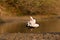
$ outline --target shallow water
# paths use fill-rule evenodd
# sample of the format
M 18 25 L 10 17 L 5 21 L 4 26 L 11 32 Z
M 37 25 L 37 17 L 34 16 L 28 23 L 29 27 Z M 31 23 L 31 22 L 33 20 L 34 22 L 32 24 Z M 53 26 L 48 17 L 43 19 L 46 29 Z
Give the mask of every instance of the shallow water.
M 5 33 L 5 32 L 21 32 L 21 33 L 39 33 L 39 32 L 60 32 L 60 19 L 57 18 L 39 19 L 39 20 L 37 20 L 37 23 L 40 25 L 38 28 L 33 28 L 31 29 L 31 28 L 26 27 L 26 22 L 27 22 L 27 20 L 21 20 L 21 19 L 15 21 L 14 20 L 9 22 L 8 20 L 6 23 L 0 24 L 0 33 Z M 20 21 L 21 20 L 21 21 Z

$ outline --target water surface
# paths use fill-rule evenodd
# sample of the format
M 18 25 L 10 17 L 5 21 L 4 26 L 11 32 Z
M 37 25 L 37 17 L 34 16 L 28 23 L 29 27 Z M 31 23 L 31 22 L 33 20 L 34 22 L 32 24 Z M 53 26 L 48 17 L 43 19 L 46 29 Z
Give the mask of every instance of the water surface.
M 43 19 L 45 18 L 39 19 L 37 19 L 37 22 L 40 26 L 37 28 L 31 29 L 27 27 L 26 28 L 26 24 L 28 20 L 20 19 L 16 18 L 18 19 L 8 20 L 7 19 L 6 23 L 0 24 L 0 33 L 11 32 L 15 32 L 28 33 L 33 33 L 46 32 L 60 32 L 60 19 L 58 18 L 47 18 Z

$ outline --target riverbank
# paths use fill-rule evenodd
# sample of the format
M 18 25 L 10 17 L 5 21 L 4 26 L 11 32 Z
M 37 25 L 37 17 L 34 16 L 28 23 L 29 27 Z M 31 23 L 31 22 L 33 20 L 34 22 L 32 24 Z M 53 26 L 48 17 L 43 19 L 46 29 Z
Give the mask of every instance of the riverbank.
M 52 32 L 48 33 L 47 32 L 45 33 L 6 33 L 0 34 L 0 40 L 60 40 L 60 33 L 54 32 L 56 33 Z

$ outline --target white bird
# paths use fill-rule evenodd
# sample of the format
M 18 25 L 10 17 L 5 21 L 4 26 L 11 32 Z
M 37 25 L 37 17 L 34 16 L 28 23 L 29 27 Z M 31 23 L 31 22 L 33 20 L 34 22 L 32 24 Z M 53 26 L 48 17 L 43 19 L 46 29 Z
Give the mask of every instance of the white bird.
M 34 18 L 30 16 L 30 21 L 28 21 L 27 26 L 32 27 L 39 27 L 39 24 L 36 24 L 36 20 L 34 19 L 32 19 Z

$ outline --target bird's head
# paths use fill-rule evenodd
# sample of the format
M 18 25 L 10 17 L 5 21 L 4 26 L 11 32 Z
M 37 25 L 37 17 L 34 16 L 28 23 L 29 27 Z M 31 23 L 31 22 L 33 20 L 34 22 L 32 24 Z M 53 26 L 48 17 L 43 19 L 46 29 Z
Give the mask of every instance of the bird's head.
M 33 20 L 33 18 L 34 17 L 30 16 L 30 19 Z

